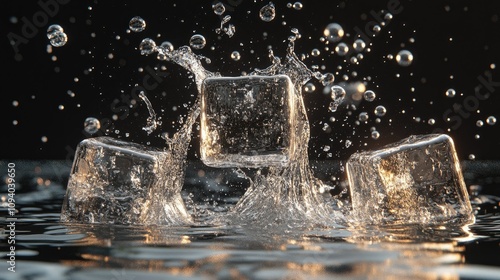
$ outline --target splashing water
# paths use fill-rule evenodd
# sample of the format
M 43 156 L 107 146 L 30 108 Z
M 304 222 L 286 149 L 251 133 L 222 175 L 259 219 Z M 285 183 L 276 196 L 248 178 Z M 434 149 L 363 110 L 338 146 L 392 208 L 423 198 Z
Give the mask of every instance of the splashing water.
M 149 135 L 155 130 L 159 124 L 161 125 L 162 124 L 158 122 L 156 114 L 154 110 L 150 101 L 142 91 L 139 95 L 139 96 L 145 103 L 147 107 L 149 113 L 149 117 L 147 119 L 147 124 L 143 129 Z

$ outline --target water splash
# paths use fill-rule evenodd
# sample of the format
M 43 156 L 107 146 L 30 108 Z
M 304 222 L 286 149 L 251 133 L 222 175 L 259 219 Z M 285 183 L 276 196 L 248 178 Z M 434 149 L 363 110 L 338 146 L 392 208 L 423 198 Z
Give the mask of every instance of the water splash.
M 160 123 L 158 122 L 156 114 L 154 110 L 150 101 L 142 91 L 139 95 L 139 96 L 145 103 L 147 107 L 149 113 L 149 117 L 147 119 L 147 125 L 141 129 L 147 132 L 149 136 L 157 127 Z

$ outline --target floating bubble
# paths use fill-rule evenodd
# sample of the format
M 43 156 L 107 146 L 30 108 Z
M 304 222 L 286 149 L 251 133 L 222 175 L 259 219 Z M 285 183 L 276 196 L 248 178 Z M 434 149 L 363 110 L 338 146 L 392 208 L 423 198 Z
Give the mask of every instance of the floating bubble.
M 352 144 L 353 143 L 349 140 L 346 140 L 345 145 L 346 148 L 349 148 Z
M 216 15 L 220 15 L 224 14 L 225 10 L 225 7 L 223 3 L 219 2 L 213 5 L 212 6 L 213 10 Z
M 379 33 L 381 30 L 381 26 L 377 25 L 376 24 L 373 28 L 373 30 L 375 33 Z
M 356 39 L 353 44 L 353 47 L 355 51 L 360 52 L 364 50 L 366 46 L 366 43 L 361 39 Z
M 393 19 L 393 15 L 391 13 L 387 13 L 386 15 L 385 13 L 384 20 L 388 22 L 392 20 Z
M 327 25 L 323 33 L 327 40 L 331 42 L 337 42 L 341 40 L 344 35 L 344 31 L 342 27 L 342 26 L 337 23 L 331 23 Z
M 205 37 L 199 34 L 196 34 L 191 37 L 189 42 L 191 47 L 194 49 L 202 49 L 204 48 L 206 44 L 206 40 Z
M 296 10 L 301 10 L 303 8 L 303 4 L 300 2 L 296 2 L 293 4 L 293 8 Z
M 354 56 L 350 58 L 350 63 L 352 64 L 356 64 L 358 61 L 357 57 Z
M 430 125 L 434 125 L 435 123 L 435 119 L 431 118 L 428 120 L 428 124 Z
M 468 158 L 470 159 L 468 160 L 475 160 L 475 158 L 476 158 L 474 154 L 469 154 Z
M 239 52 L 237 51 L 233 51 L 231 54 L 231 59 L 233 59 L 235 61 L 239 61 L 241 58 L 241 56 Z
M 368 90 L 366 91 L 365 91 L 363 96 L 366 101 L 371 102 L 375 100 L 376 96 L 376 95 L 372 90 Z
M 133 17 L 129 22 L 129 29 L 134 32 L 142 32 L 146 27 L 146 22 L 141 17 L 137 16 L 135 17 Z
M 316 57 L 320 55 L 320 50 L 319 50 L 315 48 L 315 49 L 312 50 L 311 53 L 312 56 Z
M 453 89 L 451 88 L 447 90 L 445 94 L 447 98 L 448 97 L 450 98 L 455 97 L 456 93 L 457 92 Z
M 331 87 L 331 97 L 333 101 L 330 105 L 329 109 L 330 111 L 335 112 L 340 104 L 341 104 L 346 94 L 346 93 L 343 87 L 335 85 Z
M 406 50 L 401 50 L 396 56 L 396 60 L 399 65 L 405 67 L 411 65 L 413 61 L 413 55 L 410 51 Z
M 95 134 L 100 128 L 101 127 L 100 122 L 99 120 L 93 117 L 89 117 L 85 119 L 84 124 L 84 129 L 87 133 L 91 134 Z
M 484 124 L 485 123 L 481 120 L 477 120 L 479 121 L 476 121 L 476 126 L 478 127 L 482 127 Z
M 48 138 L 46 136 L 42 136 L 41 139 L 42 142 L 44 143 L 48 142 Z
M 361 112 L 358 117 L 359 121 L 364 122 L 368 120 L 369 118 L 369 116 L 367 112 Z
M 307 83 L 304 87 L 304 91 L 308 93 L 314 92 L 315 90 L 316 89 L 314 84 L 312 83 Z
M 162 42 L 160 46 L 165 50 L 171 52 L 174 50 L 174 47 L 172 43 L 168 41 L 163 41 L 165 42 Z
M 270 3 L 266 5 L 260 9 L 259 15 L 262 21 L 268 22 L 272 21 L 275 17 L 276 13 L 274 4 L 272 2 L 268 2 Z
M 53 37 L 57 35 L 57 33 L 63 33 L 64 31 L 62 27 L 60 25 L 54 24 L 55 25 L 50 25 L 47 29 L 47 37 L 48 39 L 52 39 Z
M 348 53 L 349 49 L 348 45 L 343 42 L 340 42 L 335 48 L 335 52 L 340 56 L 344 56 Z
M 377 106 L 374 110 L 374 113 L 376 116 L 381 117 L 385 115 L 387 111 L 385 107 L 381 105 Z
M 156 44 L 153 40 L 149 38 L 146 38 L 142 40 L 139 46 L 139 50 L 140 50 L 142 55 L 149 55 L 156 51 Z
M 380 133 L 377 131 L 375 130 L 371 132 L 371 138 L 375 140 L 379 139 L 380 137 Z
M 496 117 L 492 116 L 490 116 L 486 119 L 486 123 L 489 125 L 493 125 L 496 124 Z
M 50 40 L 50 44 L 55 47 L 61 47 L 65 45 L 67 43 L 68 39 L 67 35 L 63 32 L 58 32 L 60 33 L 56 33 Z

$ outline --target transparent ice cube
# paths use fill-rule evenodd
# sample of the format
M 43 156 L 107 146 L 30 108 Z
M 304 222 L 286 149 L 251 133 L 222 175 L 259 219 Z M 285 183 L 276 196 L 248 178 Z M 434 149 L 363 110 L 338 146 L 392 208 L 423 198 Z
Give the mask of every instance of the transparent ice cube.
M 255 76 L 207 78 L 202 84 L 201 143 L 201 158 L 206 165 L 214 167 L 246 167 L 285 166 L 288 162 L 294 147 L 293 137 L 294 129 L 294 98 L 293 85 L 289 77 L 285 75 L 267 76 L 259 76 Z
M 466 224 L 474 221 L 474 217 L 458 159 L 451 136 L 438 134 L 411 136 L 398 142 L 375 151 L 368 151 L 352 154 L 347 163 L 347 171 L 352 202 L 352 213 L 355 222 L 374 224 L 423 224 L 436 225 L 453 223 L 460 224 Z
M 161 178 L 168 153 L 162 150 L 122 141 L 107 137 L 97 137 L 84 140 L 78 145 L 62 208 L 61 221 L 68 222 L 101 223 L 132 224 L 142 224 L 146 221 L 150 222 L 154 220 L 149 217 L 153 215 L 160 217 L 156 221 L 161 221 L 161 217 L 165 216 L 162 209 L 155 209 L 151 208 L 152 201 L 157 200 L 164 196 L 170 197 L 163 207 L 175 208 L 179 213 L 171 213 L 178 215 L 179 220 L 188 217 L 179 190 L 166 190 Z

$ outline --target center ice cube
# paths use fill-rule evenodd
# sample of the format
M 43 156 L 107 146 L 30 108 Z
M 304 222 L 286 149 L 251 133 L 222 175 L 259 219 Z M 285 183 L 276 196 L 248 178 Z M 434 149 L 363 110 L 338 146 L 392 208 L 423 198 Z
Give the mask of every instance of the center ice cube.
M 356 153 L 350 157 L 347 163 L 347 170 L 352 202 L 352 212 L 355 222 L 373 224 L 422 224 L 437 225 L 450 223 L 465 224 L 472 222 L 474 218 L 466 187 L 452 139 L 448 135 L 433 134 L 427 135 L 412 136 L 378 150 Z
M 285 166 L 288 162 L 294 147 L 294 134 L 295 109 L 294 87 L 289 77 L 285 75 L 270 76 L 217 77 L 205 79 L 202 85 L 201 140 L 201 158 L 206 165 L 214 167 L 248 167 Z

